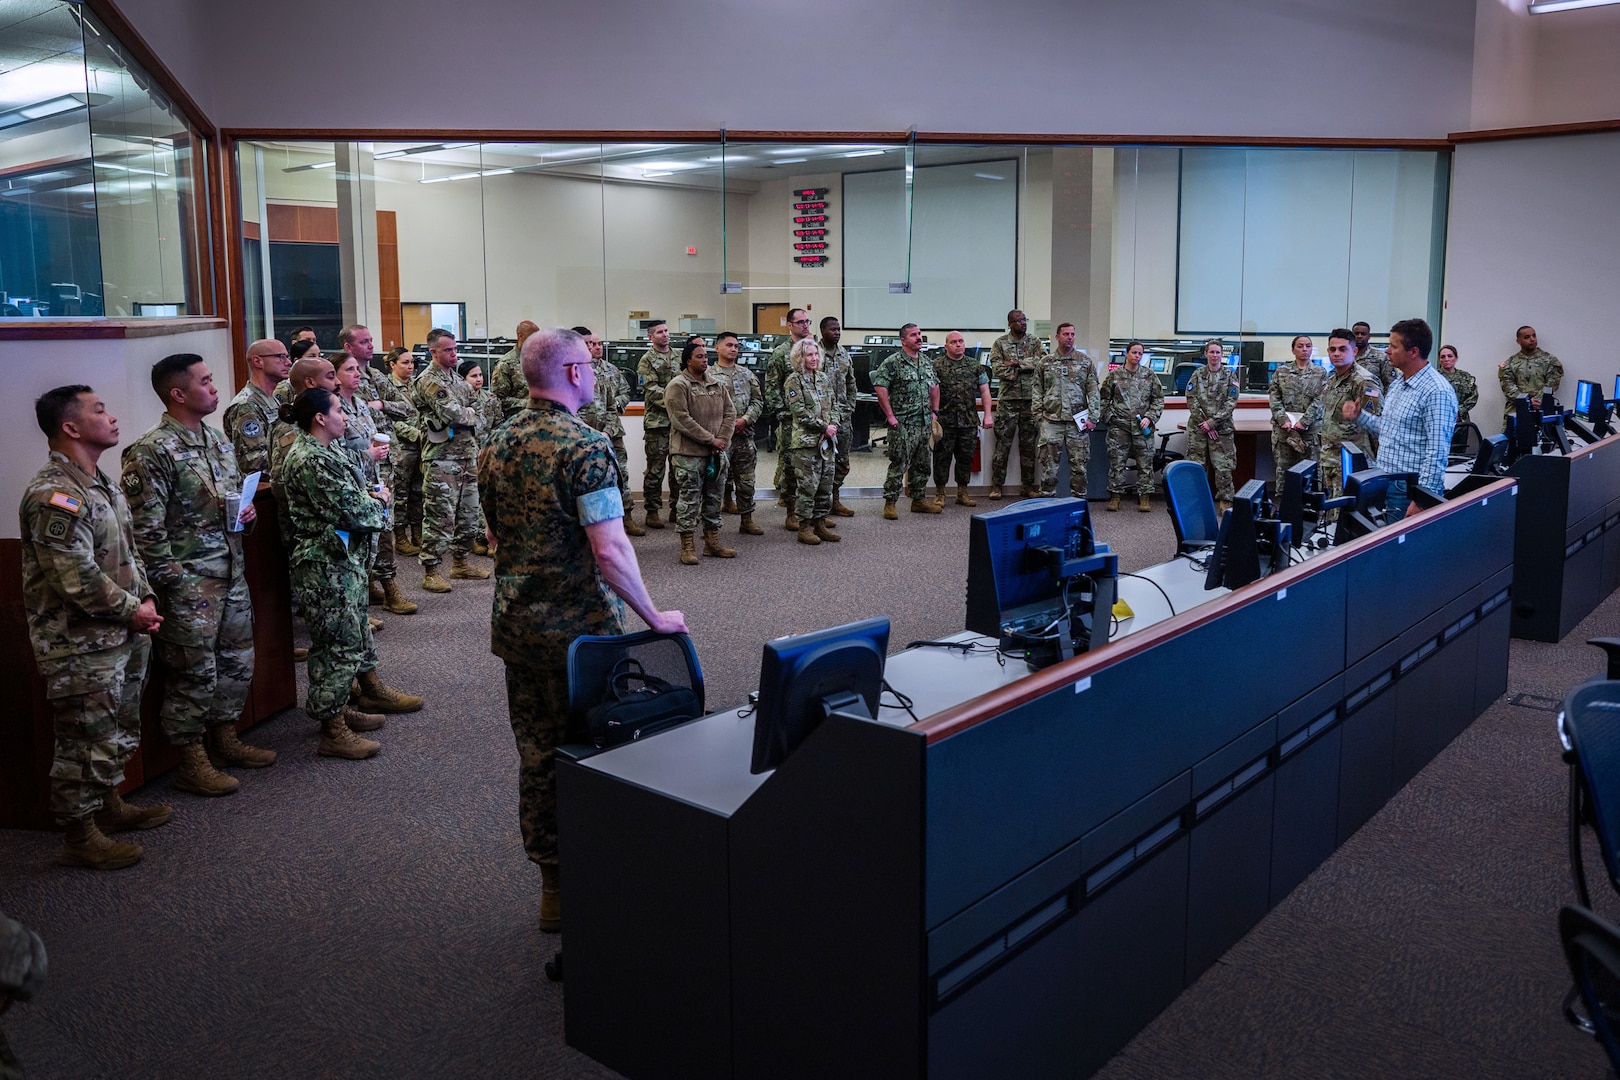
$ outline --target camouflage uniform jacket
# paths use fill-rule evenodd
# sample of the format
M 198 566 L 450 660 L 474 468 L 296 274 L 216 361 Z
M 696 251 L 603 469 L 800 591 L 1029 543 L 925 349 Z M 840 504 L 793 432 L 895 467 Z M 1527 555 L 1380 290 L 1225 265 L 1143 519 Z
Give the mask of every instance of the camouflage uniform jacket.
M 744 427 L 736 433 L 738 437 L 747 437 L 752 435 L 756 424 L 763 412 L 764 404 L 758 379 L 751 370 L 740 365 L 725 366 L 717 364 L 708 370 L 711 376 L 724 382 L 730 391 L 737 419 L 745 420 Z
M 521 370 L 521 353 L 519 347 L 515 346 L 497 360 L 491 369 L 489 390 L 498 398 L 504 416 L 510 416 L 525 408 L 528 400 L 528 387 Z
M 1158 376 L 1141 364 L 1133 375 L 1124 365 L 1109 372 L 1103 382 L 1101 393 L 1105 421 L 1112 426 L 1133 430 L 1141 430 L 1138 418 L 1146 417 L 1150 422 L 1150 429 L 1155 428 L 1163 412 L 1164 400 L 1163 386 Z
M 1336 369 L 1328 375 L 1321 392 L 1322 422 L 1321 434 L 1323 450 L 1332 451 L 1347 441 L 1356 443 L 1361 433 L 1356 420 L 1347 421 L 1342 418 L 1342 406 L 1349 401 L 1358 401 L 1364 409 L 1378 414 L 1381 403 L 1381 392 L 1377 377 L 1358 365 L 1353 364 L 1344 369 Z
M 283 464 L 284 487 L 295 540 L 288 560 L 295 566 L 307 562 L 339 562 L 363 571 L 370 552 L 365 537 L 384 528 L 385 508 L 356 481 L 351 456 L 335 443 L 324 447 L 309 434 L 300 432 Z M 350 534 L 347 543 L 339 532 Z
M 47 464 L 32 477 L 22 498 L 19 512 L 22 553 L 23 605 L 27 615 L 30 640 L 50 697 L 56 670 L 76 656 L 123 646 L 135 633 L 127 624 L 144 598 L 153 595 L 136 552 L 129 510 L 116 483 L 100 470 L 88 475 L 65 455 L 52 450 Z
M 1046 352 L 1038 336 L 1026 332 L 1021 339 L 1015 340 L 1011 333 L 1000 336 L 993 343 L 989 360 L 990 367 L 998 382 L 997 400 L 1027 400 L 1037 396 L 1041 365 Z M 1009 360 L 1017 362 L 1016 370 L 1008 365 Z
M 1564 373 L 1563 365 L 1557 357 L 1538 348 L 1533 353 L 1517 352 L 1499 365 L 1498 377 L 1505 399 L 1505 414 L 1512 414 L 1516 398 L 1523 396 L 1540 397 L 1544 388 L 1557 391 Z
M 1238 385 L 1238 374 L 1224 365 L 1212 372 L 1206 364 L 1201 366 L 1191 375 L 1186 388 L 1186 398 L 1189 414 L 1188 429 L 1192 430 L 1207 421 L 1212 422 L 1218 429 L 1233 430 L 1233 416 Z
M 630 400 L 629 384 L 622 371 L 605 358 L 591 361 L 596 381 L 594 400 L 580 408 L 577 415 L 587 425 L 613 438 L 623 439 L 625 432 L 620 418 Z M 508 409 L 508 416 L 518 410 Z M 527 392 L 526 385 L 524 389 L 526 408 Z M 503 398 L 503 405 L 510 404 Z
M 664 392 L 669 382 L 680 372 L 680 353 L 673 350 L 661 353 L 650 347 L 639 360 L 637 371 L 644 403 L 644 429 L 664 429 L 670 426 L 668 414 L 664 406 Z
M 534 663 L 537 651 L 561 652 L 578 635 L 619 635 L 624 633 L 625 605 L 602 578 L 585 527 L 623 516 L 617 465 L 610 439 L 586 426 L 561 403 L 535 398 L 525 410 L 501 426 L 479 459 L 478 482 L 480 502 L 490 529 L 497 539 L 491 651 L 502 659 L 518 663 Z
M 902 349 L 886 357 L 872 373 L 873 387 L 884 387 L 888 389 L 890 410 L 901 424 L 927 424 L 931 421 L 929 388 L 938 383 L 931 360 L 922 354 L 914 361 Z
M 422 438 L 416 407 L 410 402 L 411 384 L 398 382 L 389 374 L 379 381 L 378 397 L 384 404 L 384 411 L 391 417 L 391 436 L 394 441 L 412 447 L 419 446 Z
M 1452 386 L 1458 400 L 1459 410 L 1457 423 L 1460 425 L 1469 421 L 1470 410 L 1478 404 L 1479 394 L 1475 377 L 1471 374 L 1459 368 L 1455 368 L 1450 372 L 1437 368 L 1438 373 Z
M 786 379 L 793 371 L 789 357 L 794 342 L 791 338 L 775 347 L 765 363 L 762 384 L 766 411 L 786 423 L 790 412 L 783 390 Z
M 814 372 L 790 372 L 782 390 L 792 419 L 789 448 L 818 448 L 827 437 L 825 430 L 828 425 L 836 423 L 836 395 L 831 378 L 819 369 Z
M 0 999 L 11 999 L 26 1002 L 32 1000 L 43 988 L 48 974 L 48 960 L 45 946 L 37 934 L 0 912 Z
M 1365 350 L 1357 354 L 1354 362 L 1378 378 L 1382 387 L 1387 390 L 1399 372 L 1389 360 L 1387 350 L 1369 346 Z
M 977 427 L 980 422 L 979 412 L 981 393 L 980 388 L 988 385 L 988 375 L 982 363 L 975 357 L 965 353 L 961 358 L 953 360 L 947 355 L 941 355 L 933 361 L 940 388 L 940 408 L 939 419 L 942 425 L 961 427 Z
M 840 345 L 831 349 L 822 344 L 821 368 L 831 379 L 835 397 L 835 421 L 842 430 L 852 422 L 857 402 L 858 389 L 852 357 L 847 349 Z
M 423 433 L 422 458 L 425 463 L 437 460 L 472 461 L 477 455 L 477 429 L 479 418 L 472 389 L 465 380 L 453 371 L 447 372 L 435 362 L 419 375 L 413 383 L 411 401 L 418 411 L 420 426 Z M 450 432 L 451 437 L 443 442 L 433 442 L 428 432 L 435 429 Z
M 205 424 L 194 433 L 165 413 L 156 426 L 123 451 L 121 488 L 130 505 L 134 535 L 149 581 L 161 599 L 167 590 L 189 577 L 240 579 L 243 572 L 242 551 L 243 533 L 227 531 L 225 496 L 241 492 L 234 450 L 221 433 Z M 158 636 L 167 639 L 173 619 L 166 621 Z
M 374 414 L 380 430 L 388 432 L 393 436 L 394 425 L 401 421 L 412 421 L 415 416 L 415 410 L 403 396 L 395 393 L 395 384 L 389 372 L 368 368 L 365 373 L 368 380 L 362 384 L 362 391 L 368 393 L 371 399 L 379 400 L 383 406 L 381 414 Z
M 375 418 L 376 414 L 362 398 L 358 392 L 352 399 L 346 399 L 339 393 L 338 401 L 347 418 L 343 438 L 334 442 L 350 459 L 355 471 L 356 482 L 361 484 L 367 489 L 380 482 L 378 464 L 371 455 L 372 436 L 377 430 Z
M 1054 354 L 1044 360 L 1036 385 L 1039 391 L 1038 410 L 1044 421 L 1071 424 L 1076 413 L 1086 409 L 1090 423 L 1097 425 L 1102 422 L 1100 387 L 1095 364 L 1089 357 L 1077 350 L 1065 355 Z
M 1288 413 L 1300 414 L 1304 423 L 1306 436 L 1312 436 L 1320 429 L 1322 420 L 1322 391 L 1327 381 L 1327 371 L 1312 362 L 1302 369 L 1292 359 L 1277 368 L 1270 383 L 1269 396 L 1274 431 L 1280 431 Z
M 489 389 L 480 389 L 474 392 L 474 408 L 478 415 L 476 430 L 477 445 L 481 448 L 487 444 L 495 429 L 504 419 L 503 405 L 498 397 Z
M 231 401 L 223 414 L 223 426 L 227 437 L 235 448 L 239 471 L 243 475 L 256 471 L 263 473 L 261 480 L 271 480 L 270 454 L 272 431 L 277 419 L 279 402 L 250 381 Z

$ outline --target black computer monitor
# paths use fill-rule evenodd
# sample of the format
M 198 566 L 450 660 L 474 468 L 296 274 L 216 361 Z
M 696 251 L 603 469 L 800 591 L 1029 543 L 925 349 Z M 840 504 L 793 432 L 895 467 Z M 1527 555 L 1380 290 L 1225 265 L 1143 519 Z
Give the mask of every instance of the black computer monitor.
M 1301 461 L 1292 466 L 1284 475 L 1277 513 L 1278 519 L 1289 526 L 1292 542 L 1296 546 L 1304 543 L 1308 535 L 1305 528 L 1306 520 L 1309 515 L 1313 526 L 1319 521 L 1322 498 L 1319 480 L 1319 467 L 1317 461 Z
M 1388 488 L 1392 482 L 1405 480 L 1409 499 L 1421 505 L 1435 505 L 1437 501 L 1426 493 L 1420 493 L 1417 473 L 1393 473 L 1372 467 L 1344 477 L 1345 496 L 1355 499 L 1355 505 L 1340 510 L 1333 544 L 1338 545 L 1395 522 L 1384 520 Z
M 1610 397 L 1610 400 L 1620 402 L 1620 374 L 1615 377 L 1614 392 Z
M 1574 406 L 1574 413 L 1584 420 L 1590 420 L 1593 401 L 1593 394 L 1596 390 L 1599 403 L 1603 402 L 1601 392 L 1596 383 L 1586 380 L 1578 380 Z
M 872 718 L 876 717 L 890 630 L 889 618 L 873 618 L 837 627 L 771 640 L 764 645 L 755 718 L 751 770 L 754 775 L 779 767 L 827 716 L 836 711 L 853 712 Z
M 1588 431 L 1578 432 L 1583 435 L 1590 434 L 1600 439 L 1612 433 L 1613 429 L 1609 421 L 1610 403 L 1602 396 L 1600 384 L 1592 381 L 1580 380 L 1577 384 L 1577 388 L 1574 406 L 1574 415 L 1591 426 Z
M 1482 438 L 1480 447 L 1470 472 L 1475 475 L 1500 475 L 1506 460 L 1508 438 L 1504 435 L 1496 435 Z
M 1286 565 L 1293 533 L 1288 525 L 1268 518 L 1265 481 L 1251 480 L 1238 490 L 1231 507 L 1223 516 L 1206 565 L 1205 590 L 1222 587 L 1236 589 Z
M 1341 444 L 1340 462 L 1341 468 L 1340 477 L 1344 478 L 1367 469 L 1369 464 L 1366 453 L 1359 448 L 1352 444 Z

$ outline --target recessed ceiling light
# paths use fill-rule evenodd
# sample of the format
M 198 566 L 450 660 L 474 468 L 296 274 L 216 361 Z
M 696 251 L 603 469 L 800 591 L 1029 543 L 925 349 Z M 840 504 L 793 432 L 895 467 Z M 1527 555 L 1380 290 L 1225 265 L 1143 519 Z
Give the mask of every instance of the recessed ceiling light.
M 881 149 L 870 149 L 848 152 L 840 155 L 846 158 L 856 158 L 881 155 L 886 152 Z

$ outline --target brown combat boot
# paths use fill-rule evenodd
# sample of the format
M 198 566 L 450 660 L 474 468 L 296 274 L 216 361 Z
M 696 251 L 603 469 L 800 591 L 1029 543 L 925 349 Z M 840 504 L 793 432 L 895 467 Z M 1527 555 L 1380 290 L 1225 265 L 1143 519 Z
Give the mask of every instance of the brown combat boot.
M 886 499 L 882 516 L 886 520 L 898 520 L 897 504 L 896 500 Z
M 400 555 L 412 556 L 420 553 L 420 546 L 411 540 L 411 530 L 402 526 L 394 530 L 395 540 L 395 552 Z
M 1107 512 L 1116 512 L 1120 509 L 1121 498 L 1120 494 L 1111 494 L 1106 507 Z
M 102 808 L 94 814 L 94 820 L 99 829 L 105 833 L 156 828 L 168 822 L 173 814 L 168 805 L 137 806 L 124 802 L 116 789 L 109 789 L 104 799 Z
M 971 507 L 978 506 L 977 501 L 969 496 L 968 492 L 967 485 L 959 483 L 956 487 L 956 494 L 955 501 L 957 505 Z
M 810 521 L 804 521 L 797 532 L 797 540 L 801 543 L 811 545 L 818 545 L 823 542 L 814 529 L 814 523 Z
M 382 583 L 385 610 L 393 614 L 406 615 L 415 614 L 418 610 L 418 604 L 405 598 L 395 578 L 389 578 Z
M 913 498 L 910 508 L 912 513 L 940 514 L 943 506 L 924 496 L 923 498 Z
M 704 542 L 703 555 L 724 558 L 732 558 L 736 556 L 736 550 L 721 545 L 718 529 L 704 528 L 703 533 Z
M 382 606 L 385 602 L 385 596 L 383 588 L 379 580 L 375 578 L 370 578 L 368 585 L 368 604 L 371 606 Z
M 374 634 L 380 631 L 384 626 L 382 620 L 368 614 L 367 618 L 369 627 Z
M 824 542 L 841 542 L 841 536 L 831 530 L 830 525 L 826 518 L 817 519 L 812 523 L 813 531 L 818 538 Z
M 1231 507 L 1231 502 L 1227 500 L 1217 500 L 1216 506 L 1218 518 L 1224 515 Z
M 832 514 L 839 517 L 851 517 L 855 516 L 855 511 L 851 508 L 841 502 L 840 493 L 840 489 L 835 488 L 833 493 Z
M 660 530 L 666 527 L 660 519 L 658 508 L 649 507 L 646 511 L 645 516 L 645 527 L 648 529 Z
M 328 756 L 354 760 L 362 760 L 373 756 L 381 750 L 381 744 L 372 740 L 362 738 L 349 729 L 341 714 L 323 723 L 322 732 L 317 751 L 318 756 Z
M 453 590 L 449 581 L 442 575 L 440 566 L 436 565 L 425 569 L 422 587 L 425 591 L 436 593 L 447 593 Z
M 225 723 L 208 729 L 211 737 L 215 756 L 231 766 L 254 768 L 266 767 L 275 763 L 277 756 L 276 751 L 255 747 L 240 740 L 233 724 Z
M 791 531 L 797 531 L 801 526 L 800 520 L 793 510 L 789 510 L 784 523 L 784 529 Z
M 625 533 L 630 536 L 643 536 L 647 533 L 645 527 L 635 521 L 630 510 L 627 509 L 622 520 Z
M 679 532 L 680 546 L 679 562 L 684 565 L 697 565 L 699 561 L 695 546 L 694 533 L 689 531 Z
M 486 537 L 481 537 L 476 539 L 472 547 L 472 554 L 482 557 L 489 557 L 491 553 Z
M 539 927 L 543 932 L 558 933 L 561 929 L 561 886 L 559 865 L 555 863 L 541 863 L 542 885 L 539 918 Z
M 759 536 L 764 534 L 764 529 L 754 523 L 752 513 L 742 514 L 738 532 L 748 535 Z
M 1139 501 L 1138 508 L 1140 512 L 1146 513 L 1151 511 L 1150 497 L 1144 494 L 1139 496 Z
M 942 482 L 935 485 L 935 501 L 942 509 L 945 504 L 945 486 Z
M 115 870 L 134 865 L 140 861 L 144 853 L 143 848 L 133 843 L 111 840 L 102 833 L 93 817 L 71 820 L 66 826 L 63 849 L 58 859 L 58 864 L 102 870 Z
M 723 500 L 722 513 L 729 514 L 734 514 L 739 512 L 736 504 L 732 495 L 728 492 Z
M 350 704 L 345 704 L 340 713 L 340 718 L 351 731 L 376 731 L 385 726 L 386 718 L 380 714 L 361 711 Z M 351 702 L 359 695 L 358 682 L 351 684 Z
M 174 784 L 175 789 L 206 797 L 227 795 L 236 792 L 240 786 L 238 780 L 217 770 L 209 761 L 203 740 L 180 746 L 181 762 Z
M 466 555 L 454 555 L 452 568 L 449 577 L 454 580 L 484 580 L 491 577 L 491 571 L 481 567 L 477 567 L 468 563 Z
M 987 496 L 990 500 L 995 501 L 999 500 L 1003 497 L 1002 486 L 998 484 L 990 486 Z
M 1039 492 L 1035 487 L 1026 484 L 1020 487 L 1020 498 L 1031 498 L 1039 496 Z
M 405 713 L 418 711 L 422 708 L 424 700 L 421 696 L 409 694 L 387 685 L 382 681 L 376 669 L 358 673 L 357 682 L 360 693 L 351 697 L 351 705 L 360 710 L 373 713 Z

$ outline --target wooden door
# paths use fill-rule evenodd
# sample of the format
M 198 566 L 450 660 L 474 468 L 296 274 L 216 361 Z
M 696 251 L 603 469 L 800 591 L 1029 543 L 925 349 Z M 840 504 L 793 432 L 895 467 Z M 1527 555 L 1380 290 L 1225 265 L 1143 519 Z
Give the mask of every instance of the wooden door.
M 789 331 L 787 323 L 787 316 L 791 308 L 790 304 L 783 303 L 779 304 L 753 304 L 754 319 L 753 334 L 787 335 Z
M 432 328 L 431 304 L 401 304 L 402 344 L 408 348 L 415 349 L 426 342 L 427 335 Z

